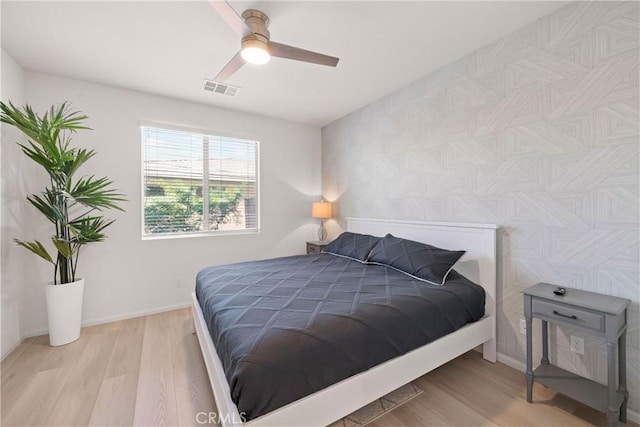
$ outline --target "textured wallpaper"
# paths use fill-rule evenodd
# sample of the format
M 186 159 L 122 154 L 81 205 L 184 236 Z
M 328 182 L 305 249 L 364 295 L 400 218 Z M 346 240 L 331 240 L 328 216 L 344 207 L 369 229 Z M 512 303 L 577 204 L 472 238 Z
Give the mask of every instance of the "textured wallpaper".
M 346 216 L 497 223 L 502 227 L 499 233 L 498 296 L 498 350 L 505 355 L 524 362 L 524 336 L 519 333 L 519 321 L 523 316 L 522 290 L 541 281 L 633 299 L 628 332 L 628 373 L 631 410 L 640 411 L 639 308 L 640 293 L 639 108 L 639 2 L 575 2 L 323 128 L 323 195 L 336 203 L 338 218 L 331 231 L 337 233 Z M 599 339 L 586 338 L 584 357 L 569 351 L 569 334 L 587 337 L 583 332 L 551 327 L 551 359 L 562 367 L 606 383 L 606 350 Z M 539 322 L 534 322 L 536 351 L 539 356 Z

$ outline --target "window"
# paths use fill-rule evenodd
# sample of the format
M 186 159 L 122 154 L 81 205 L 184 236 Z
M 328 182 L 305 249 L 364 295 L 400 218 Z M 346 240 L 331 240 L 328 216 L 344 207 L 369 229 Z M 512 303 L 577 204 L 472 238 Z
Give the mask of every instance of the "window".
M 259 231 L 259 197 L 258 184 L 259 150 L 257 141 L 217 136 L 188 131 L 142 126 L 143 162 L 143 233 L 144 237 Z

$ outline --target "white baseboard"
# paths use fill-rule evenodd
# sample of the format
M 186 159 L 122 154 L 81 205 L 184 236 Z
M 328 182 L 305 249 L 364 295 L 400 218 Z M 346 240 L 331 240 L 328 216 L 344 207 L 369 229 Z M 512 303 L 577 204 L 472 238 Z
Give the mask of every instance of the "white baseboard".
M 526 371 L 526 367 L 525 363 L 506 355 L 498 352 L 497 357 L 498 362 L 502 363 L 512 368 L 524 373 Z M 627 416 L 628 420 L 640 425 L 640 413 L 627 409 Z
M 191 303 L 182 303 L 179 304 L 152 309 L 138 311 L 95 319 L 81 322 L 83 327 L 93 326 L 118 321 L 149 315 L 170 311 L 191 307 Z M 26 338 L 48 334 L 48 329 L 43 329 L 41 330 L 33 330 L 26 333 L 22 340 Z
M 7 350 L 3 352 L 3 353 L 1 356 L 0 361 L 4 361 L 5 358 L 10 354 L 23 342 L 26 337 L 24 336 L 22 336 L 16 343 Z
M 507 356 L 501 353 L 497 353 L 497 358 L 498 362 L 502 363 L 510 367 L 522 372 L 525 372 L 526 368 L 526 367 L 525 363 L 513 358 L 509 356 Z

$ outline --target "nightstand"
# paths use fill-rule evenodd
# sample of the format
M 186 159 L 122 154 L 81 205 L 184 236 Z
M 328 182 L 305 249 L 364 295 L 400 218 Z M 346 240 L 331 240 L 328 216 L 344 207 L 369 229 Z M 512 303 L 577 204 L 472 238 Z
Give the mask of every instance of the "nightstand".
M 308 241 L 307 240 L 306 245 L 307 254 L 319 254 L 329 243 L 329 241 Z
M 631 300 L 574 289 L 566 288 L 566 294 L 562 296 L 555 295 L 553 291 L 557 286 L 541 283 L 524 290 L 524 314 L 526 322 L 526 364 L 527 402 L 532 403 L 533 382 L 536 381 L 599 411 L 606 413 L 609 426 L 616 426 L 618 419 L 626 424 L 628 393 L 626 386 L 626 348 L 627 310 Z M 607 351 L 607 387 L 550 364 L 548 353 L 548 322 L 561 324 L 605 338 Z M 539 318 L 542 322 L 542 358 L 540 366 L 533 371 L 532 367 L 532 318 Z

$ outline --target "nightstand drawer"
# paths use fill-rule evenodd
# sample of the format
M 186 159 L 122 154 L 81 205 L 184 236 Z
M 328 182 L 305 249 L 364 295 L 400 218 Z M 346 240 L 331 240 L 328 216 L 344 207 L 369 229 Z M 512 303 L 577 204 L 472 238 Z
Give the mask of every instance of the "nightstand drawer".
M 307 254 L 320 254 L 324 248 L 328 245 L 329 242 L 325 241 L 307 241 L 306 244 Z
M 310 254 L 316 254 L 321 252 L 321 247 L 317 245 L 313 244 L 307 244 L 307 253 Z
M 533 299 L 532 304 L 533 316 L 537 315 L 550 318 L 563 323 L 602 332 L 604 332 L 604 315 L 564 305 L 537 299 Z

